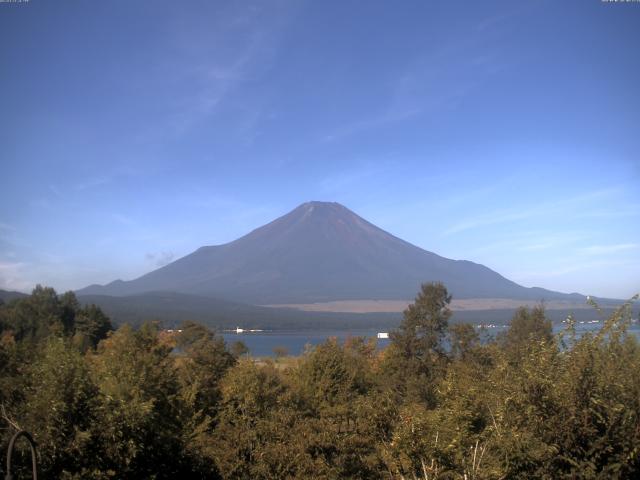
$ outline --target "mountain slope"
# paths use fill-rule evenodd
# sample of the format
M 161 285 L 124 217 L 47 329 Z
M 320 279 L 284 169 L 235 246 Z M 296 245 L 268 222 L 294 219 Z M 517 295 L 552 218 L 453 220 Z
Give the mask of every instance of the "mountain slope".
M 17 299 L 25 298 L 29 295 L 19 292 L 15 291 L 8 291 L 0 289 L 0 302 L 8 302 L 12 300 Z
M 451 260 L 417 247 L 384 231 L 337 203 L 310 202 L 232 242 L 223 245 L 202 247 L 191 254 L 131 281 L 116 281 L 104 286 L 91 285 L 78 294 L 129 295 L 153 291 L 171 291 L 216 297 L 256 304 L 303 303 L 353 299 L 409 299 L 414 297 L 421 283 L 428 281 L 443 281 L 455 298 L 500 298 L 527 299 L 584 298 L 576 294 L 568 295 L 537 288 L 524 288 L 482 265 L 462 260 Z

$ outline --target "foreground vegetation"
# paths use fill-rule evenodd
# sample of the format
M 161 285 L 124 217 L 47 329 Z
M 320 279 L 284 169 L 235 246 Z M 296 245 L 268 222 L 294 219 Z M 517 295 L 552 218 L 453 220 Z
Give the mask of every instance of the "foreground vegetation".
M 71 292 L 58 296 L 52 289 L 37 287 L 31 297 L 0 305 L 0 445 L 4 450 L 15 429 L 28 429 L 39 443 L 41 471 L 46 478 L 106 479 L 177 478 L 276 479 L 388 478 L 399 479 L 639 478 L 640 474 L 640 348 L 635 336 L 626 332 L 631 317 L 628 304 L 609 318 L 599 334 L 576 337 L 571 325 L 562 335 L 554 337 L 542 307 L 517 310 L 509 330 L 497 339 L 481 343 L 476 329 L 466 324 L 450 324 L 449 297 L 443 284 L 426 284 L 406 313 L 388 348 L 379 352 L 372 341 L 354 337 L 341 345 L 333 339 L 286 363 L 286 369 L 269 361 L 257 363 L 241 355 L 243 349 L 228 350 L 221 338 L 199 324 L 186 323 L 179 335 L 169 335 L 150 322 L 135 331 L 126 325 L 113 332 L 108 318 L 96 307 L 81 307 Z

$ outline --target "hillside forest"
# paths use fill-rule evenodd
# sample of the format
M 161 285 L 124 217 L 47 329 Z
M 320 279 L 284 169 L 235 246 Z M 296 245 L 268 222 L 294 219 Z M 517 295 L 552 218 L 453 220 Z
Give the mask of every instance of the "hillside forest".
M 455 479 L 628 479 L 640 477 L 640 347 L 635 336 L 627 331 L 631 321 L 631 300 L 610 315 L 599 332 L 577 336 L 570 317 L 565 330 L 555 336 L 543 306 L 517 309 L 506 332 L 490 339 L 472 325 L 452 322 L 449 293 L 442 283 L 424 284 L 385 349 L 378 349 L 374 339 L 355 337 L 341 343 L 332 338 L 297 357 L 249 358 L 240 344 L 226 345 L 222 338 L 203 325 L 186 321 L 179 332 L 168 332 L 152 321 L 134 329 L 126 324 L 116 329 L 98 306 L 82 306 L 72 292 L 61 294 L 39 285 L 30 296 L 0 304 L 0 449 L 5 453 L 10 437 L 21 428 L 30 432 L 38 444 L 40 477 L 54 479 Z M 25 441 L 14 460 L 14 478 L 30 478 L 30 458 Z

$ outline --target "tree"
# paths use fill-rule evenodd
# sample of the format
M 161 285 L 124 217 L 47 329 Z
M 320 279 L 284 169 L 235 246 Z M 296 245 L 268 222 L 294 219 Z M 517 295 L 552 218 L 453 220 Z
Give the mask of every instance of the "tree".
M 448 307 L 451 298 L 445 286 L 439 282 L 422 284 L 421 290 L 413 303 L 404 312 L 404 318 L 398 329 L 390 334 L 391 344 L 385 357 L 383 368 L 392 383 L 391 387 L 410 399 L 425 402 L 430 406 L 435 406 L 435 384 L 443 375 L 447 359 L 443 341 L 446 335 L 451 312 Z
M 239 340 L 238 341 L 234 341 L 231 345 L 230 350 L 233 356 L 237 359 L 238 359 L 244 355 L 248 354 L 250 351 L 246 344 Z
M 452 313 L 448 307 L 451 298 L 445 286 L 441 282 L 422 284 L 421 290 L 413 303 L 403 312 L 404 318 L 398 330 L 391 333 L 391 339 L 394 345 L 402 351 L 405 356 L 423 358 L 432 354 L 443 355 L 444 351 L 442 341 L 447 333 L 448 321 Z
M 366 375 L 363 363 L 358 361 L 355 354 L 356 350 L 347 352 L 340 346 L 334 337 L 317 346 L 304 356 L 297 370 L 295 379 L 297 390 L 311 409 L 326 416 L 335 416 L 337 421 L 345 421 L 351 403 L 358 395 L 366 393 L 371 386 Z
M 381 395 L 378 402 L 369 402 L 367 396 L 376 387 L 371 369 L 374 356 L 372 343 L 367 343 L 361 338 L 350 338 L 341 346 L 334 337 L 317 346 L 302 357 L 297 367 L 289 371 L 296 410 L 302 417 L 295 426 L 296 442 L 306 446 L 305 450 L 316 460 L 330 468 L 329 478 L 378 478 L 378 468 L 381 464 L 375 442 L 377 434 L 386 427 L 379 424 L 379 415 L 385 396 Z
M 544 306 L 541 304 L 536 306 L 531 310 L 527 307 L 519 307 L 512 318 L 509 329 L 499 338 L 504 347 L 512 353 L 512 356 L 519 357 L 532 343 L 539 342 L 543 342 L 550 343 L 553 339 L 552 322 L 546 318 Z
M 473 325 L 466 323 L 458 323 L 449 327 L 449 336 L 451 351 L 452 358 L 465 359 L 480 345 L 480 337 L 473 326 Z
M 91 380 L 87 367 L 81 354 L 69 345 L 68 339 L 51 337 L 47 340 L 40 352 L 36 361 L 29 367 L 26 403 L 22 427 L 32 432 L 37 443 L 41 457 L 40 467 L 47 478 L 60 478 L 65 474 L 80 474 L 92 465 L 96 450 L 95 436 L 92 432 L 98 406 L 98 390 Z
M 226 348 L 223 338 L 216 335 L 206 327 L 197 323 L 188 321 L 184 323 L 181 328 L 182 332 L 178 335 L 176 345 L 185 354 L 179 363 L 180 379 L 184 389 L 190 390 L 189 396 L 196 410 L 203 412 L 211 417 L 215 416 L 220 398 L 220 382 L 228 370 L 236 364 L 236 358 Z
M 12 331 L 17 341 L 25 341 L 36 342 L 52 334 L 61 336 L 65 333 L 65 329 L 62 317 L 62 309 L 57 294 L 53 288 L 37 285 L 30 296 L 13 301 L 7 306 L 6 319 L 6 328 Z
M 288 348 L 285 346 L 275 346 L 273 349 L 273 353 L 275 354 L 276 358 L 280 359 L 285 357 L 288 356 L 289 352 Z
M 79 301 L 73 291 L 69 291 L 60 296 L 59 295 L 60 315 L 65 334 L 69 335 L 73 334 L 76 321 L 76 315 L 80 307 Z
M 96 352 L 89 354 L 90 368 L 95 384 L 99 387 L 101 403 L 95 429 L 101 445 L 101 458 L 96 460 L 102 471 L 113 470 L 118 478 L 192 478 L 193 472 L 185 457 L 184 418 L 185 409 L 180 392 L 180 385 L 171 354 L 172 347 L 159 341 L 158 326 L 147 322 L 137 331 L 126 325 L 98 345 Z
M 94 349 L 100 341 L 107 337 L 108 333 L 113 330 L 110 320 L 97 305 L 92 304 L 78 309 L 75 315 L 75 336 L 74 340 L 83 346 L 88 345 Z
M 250 359 L 243 359 L 226 375 L 222 383 L 222 401 L 211 451 L 224 478 L 230 479 L 261 478 L 269 478 L 269 476 L 258 472 L 265 466 L 261 463 L 269 460 L 265 455 L 265 445 L 275 440 L 277 436 L 269 419 L 281 409 L 287 390 L 274 367 L 270 363 L 265 367 L 256 366 Z M 281 450 L 272 460 L 280 463 L 285 453 Z M 285 429 L 288 436 L 291 430 Z
M 37 285 L 29 297 L 15 300 L 0 309 L 0 330 L 9 332 L 18 341 L 25 341 L 36 343 L 52 335 L 62 337 L 70 337 L 75 336 L 74 343 L 84 351 L 90 346 L 95 347 L 100 340 L 104 338 L 112 328 L 109 318 L 95 305 L 81 307 L 74 293 L 70 291 L 59 296 L 53 288 Z

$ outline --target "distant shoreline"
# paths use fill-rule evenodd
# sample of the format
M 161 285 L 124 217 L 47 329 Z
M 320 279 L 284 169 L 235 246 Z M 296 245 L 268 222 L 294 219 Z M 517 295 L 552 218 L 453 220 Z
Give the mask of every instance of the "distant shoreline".
M 389 300 L 361 299 L 359 300 L 346 300 L 300 304 L 273 304 L 260 306 L 272 308 L 287 308 L 304 311 L 342 313 L 401 313 L 414 301 L 410 300 Z M 540 302 L 532 300 L 519 300 L 499 298 L 477 298 L 473 299 L 453 299 L 450 305 L 452 311 L 477 311 L 511 309 L 516 309 L 522 306 L 532 307 Z M 593 309 L 587 302 L 581 302 L 557 300 L 552 300 L 544 303 L 546 310 L 570 310 Z M 610 306 L 611 302 L 607 302 L 606 306 Z

